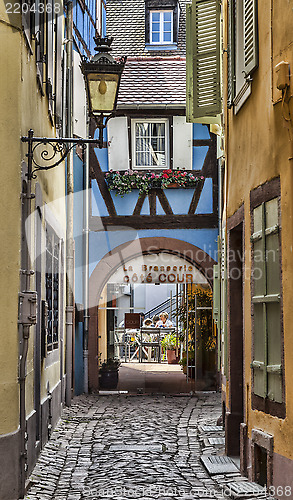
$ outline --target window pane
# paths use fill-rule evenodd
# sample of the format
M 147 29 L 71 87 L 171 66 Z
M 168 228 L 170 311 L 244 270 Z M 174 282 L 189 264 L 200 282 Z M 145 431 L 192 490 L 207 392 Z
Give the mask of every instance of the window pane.
M 280 273 L 279 250 L 279 234 L 272 234 L 266 237 L 266 253 L 267 275 L 267 294 L 280 294 Z
M 137 122 L 135 130 L 136 136 L 136 165 L 142 167 L 147 167 L 151 166 L 162 167 L 166 167 L 166 153 L 165 130 L 165 123 L 152 122 Z
M 161 42 L 160 41 L 160 34 L 158 33 L 152 33 L 152 42 L 157 43 Z
M 254 232 L 257 232 L 261 230 L 262 228 L 262 207 L 261 205 L 255 209 L 254 212 Z
M 154 32 L 159 32 L 160 30 L 160 23 L 153 22 L 152 25 L 152 31 L 154 35 Z
M 172 29 L 171 22 L 164 22 L 164 31 L 166 32 L 170 32 L 171 34 L 171 27 Z
M 164 41 L 167 42 L 171 42 L 171 33 L 164 33 Z
M 264 333 L 263 312 L 263 304 L 255 304 L 254 307 L 254 361 L 264 362 L 264 339 L 265 331 Z M 263 368 L 254 368 L 254 393 L 262 397 L 264 396 L 264 372 Z
M 172 13 L 171 11 L 169 12 L 164 12 L 164 22 L 170 22 L 171 24 L 172 17 Z
M 280 316 L 280 303 L 268 303 L 267 306 L 267 317 L 268 339 L 268 365 L 281 365 L 281 349 L 280 326 L 281 319 Z M 282 402 L 282 378 L 280 373 L 276 372 L 268 373 L 268 395 L 269 399 L 279 402 Z
M 152 12 L 152 22 L 160 22 L 160 12 Z
M 262 239 L 254 242 L 254 267 L 253 271 L 254 285 L 254 292 L 253 292 L 255 296 L 262 295 L 266 293 L 265 287 L 264 264 L 263 244 Z
M 281 364 L 281 349 L 280 328 L 280 324 L 281 320 L 280 315 L 280 303 L 278 302 L 267 303 L 267 319 L 268 341 L 268 364 L 271 365 Z
M 274 226 L 278 224 L 278 199 L 276 198 L 272 200 L 271 200 L 265 204 L 266 224 L 266 228 L 269 228 Z

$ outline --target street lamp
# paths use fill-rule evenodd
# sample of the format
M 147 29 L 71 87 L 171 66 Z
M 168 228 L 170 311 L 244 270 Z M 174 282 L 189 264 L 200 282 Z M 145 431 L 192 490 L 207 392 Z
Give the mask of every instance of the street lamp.
M 117 99 L 121 76 L 126 62 L 126 57 L 121 57 L 117 62 L 109 53 L 111 50 L 112 37 L 106 37 L 102 38 L 98 36 L 95 39 L 97 55 L 96 53 L 90 61 L 84 59 L 81 64 L 81 70 L 84 76 L 86 88 L 89 110 L 89 114 L 94 117 L 99 131 L 99 139 L 98 144 L 99 148 L 103 148 L 103 131 L 110 117 L 112 116 L 117 104 Z M 103 118 L 106 117 L 105 124 Z
M 84 76 L 86 87 L 89 111 L 89 115 L 95 119 L 99 132 L 99 139 L 85 139 L 69 137 L 61 138 L 35 137 L 32 129 L 28 131 L 28 135 L 21 138 L 23 142 L 28 143 L 28 150 L 27 154 L 28 162 L 28 171 L 27 175 L 28 179 L 36 178 L 36 172 L 38 171 L 51 169 L 63 162 L 72 148 L 78 144 L 84 147 L 88 144 L 93 144 L 99 148 L 103 148 L 103 131 L 107 124 L 108 120 L 112 117 L 116 107 L 121 76 L 126 62 L 127 57 L 123 56 L 117 62 L 109 53 L 111 50 L 112 37 L 105 37 L 103 38 L 99 37 L 94 38 L 96 45 L 95 49 L 98 53 L 94 55 L 89 62 L 85 57 L 81 64 L 81 70 Z M 45 144 L 45 149 L 41 150 L 39 149 Z

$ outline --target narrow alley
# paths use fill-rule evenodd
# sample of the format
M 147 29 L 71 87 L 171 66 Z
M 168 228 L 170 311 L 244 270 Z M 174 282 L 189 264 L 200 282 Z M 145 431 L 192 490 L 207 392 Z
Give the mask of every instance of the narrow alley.
M 26 500 L 89 500 L 109 498 L 118 500 L 135 499 L 145 500 L 155 499 L 162 500 L 166 498 L 179 499 L 267 498 L 265 490 L 256 484 L 250 483 L 239 472 L 233 461 L 224 456 L 224 431 L 217 421 L 221 413 L 221 401 L 220 394 L 199 392 L 192 395 L 154 396 L 136 395 L 132 396 L 127 394 L 100 396 L 96 394 L 74 398 L 72 406 L 64 410 L 60 421 L 42 452 L 31 477 Z M 217 468 L 209 474 L 201 461 L 211 456 L 219 456 L 213 465 L 211 460 L 210 465 Z

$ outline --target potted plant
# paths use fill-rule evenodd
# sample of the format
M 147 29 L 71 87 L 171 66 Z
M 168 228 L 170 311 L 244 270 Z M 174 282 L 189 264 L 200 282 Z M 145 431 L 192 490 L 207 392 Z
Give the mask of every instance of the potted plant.
M 195 377 L 195 367 L 194 369 L 195 361 L 195 351 L 193 350 L 189 350 L 188 353 L 188 363 L 189 365 L 193 365 L 193 367 L 189 367 L 189 369 L 188 374 L 189 378 L 194 379 Z M 179 362 L 185 375 L 187 374 L 187 358 L 186 351 L 184 351 L 181 359 Z
M 173 332 L 168 334 L 162 339 L 161 344 L 162 347 L 167 354 L 168 365 L 169 364 L 177 364 L 179 360 L 179 356 L 176 356 L 176 347 L 179 347 L 179 339 L 177 339 L 176 334 L 177 333 Z
M 117 358 L 109 358 L 106 360 L 104 360 L 99 369 L 99 384 L 100 388 L 105 389 L 116 389 L 118 382 L 119 368 L 121 364 L 120 360 Z

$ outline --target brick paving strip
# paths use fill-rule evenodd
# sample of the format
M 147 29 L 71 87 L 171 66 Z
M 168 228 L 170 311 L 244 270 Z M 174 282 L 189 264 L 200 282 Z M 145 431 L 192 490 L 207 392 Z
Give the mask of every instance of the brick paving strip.
M 216 500 L 226 498 L 270 498 L 262 491 L 248 489 L 251 484 L 236 471 L 225 474 L 209 474 L 201 461 L 201 457 L 221 457 L 224 453 L 224 445 L 217 441 L 212 445 L 208 438 L 216 438 L 225 436 L 222 429 L 211 431 L 204 426 L 215 426 L 221 411 L 220 395 L 213 393 L 198 393 L 192 396 L 163 396 L 128 395 L 102 396 L 94 395 L 74 397 L 72 407 L 64 409 L 62 416 L 50 439 L 41 454 L 31 477 L 26 500 L 91 500 L 110 499 L 121 500 L 136 499 L 143 500 L 198 499 L 202 500 L 209 499 Z M 246 495 L 241 493 L 241 483 L 247 487 Z

